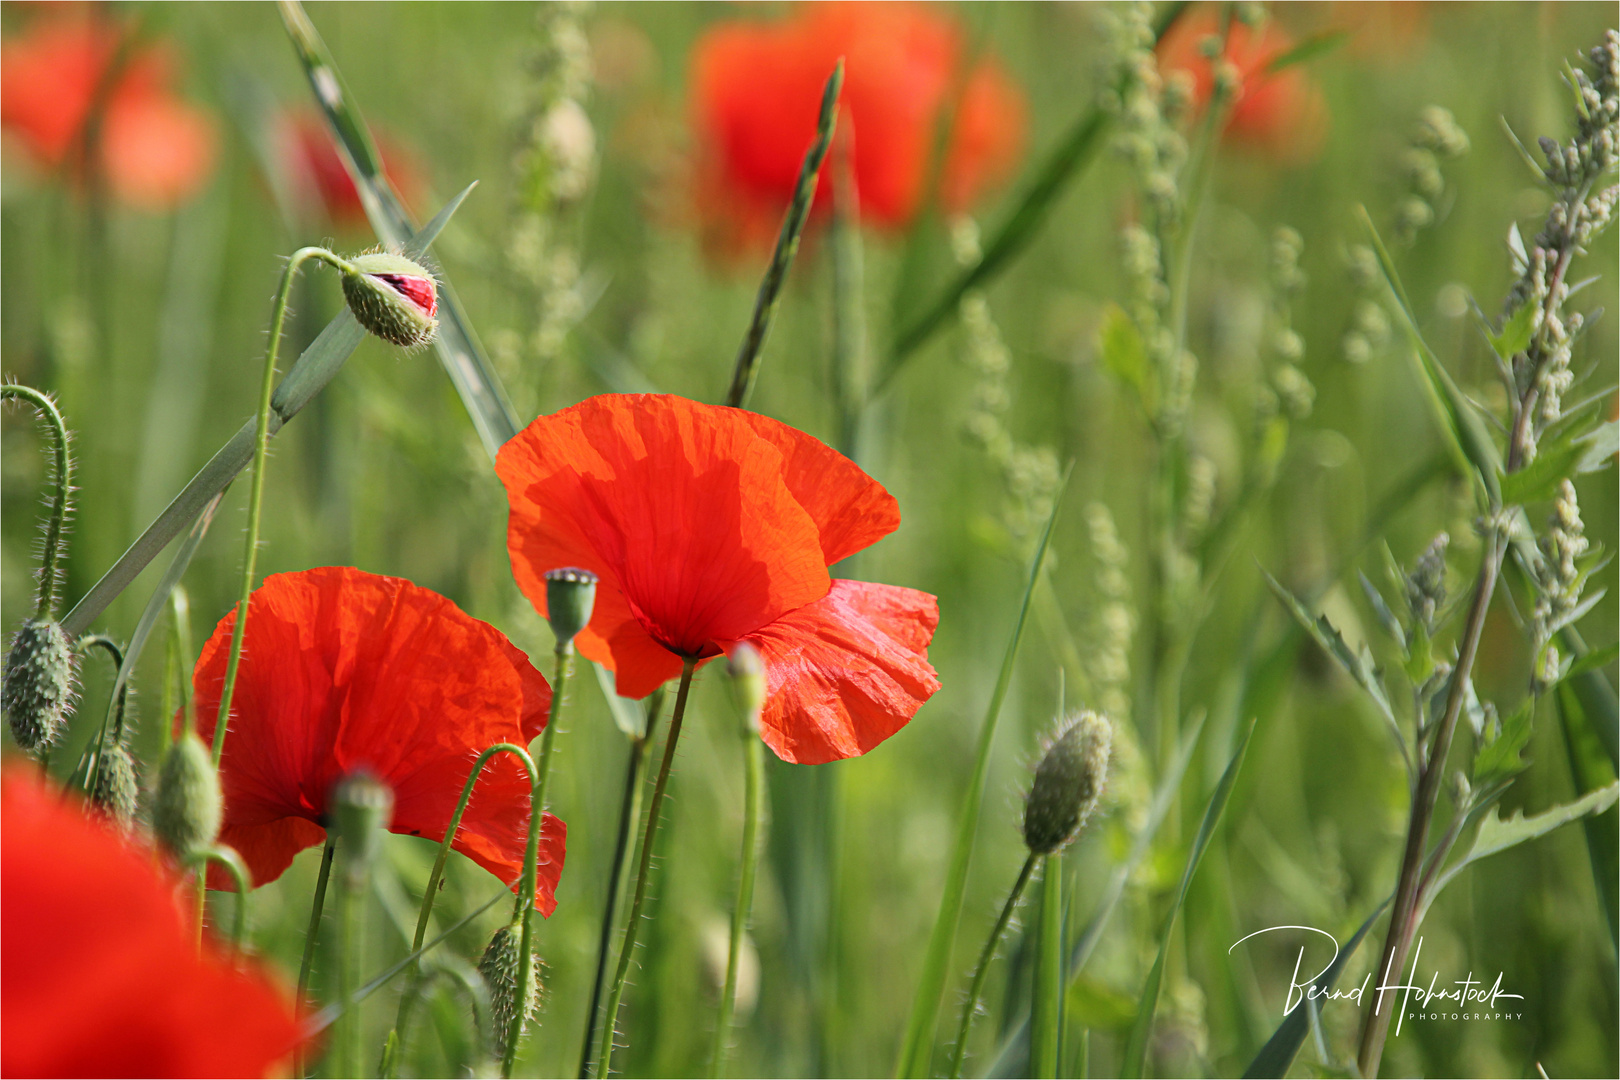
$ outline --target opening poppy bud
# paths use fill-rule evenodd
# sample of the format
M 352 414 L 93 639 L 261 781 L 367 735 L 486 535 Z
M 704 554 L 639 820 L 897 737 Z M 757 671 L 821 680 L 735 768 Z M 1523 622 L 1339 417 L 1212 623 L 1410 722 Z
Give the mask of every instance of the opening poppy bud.
M 1024 835 L 1028 849 L 1040 855 L 1053 853 L 1074 839 L 1097 804 L 1105 782 L 1111 742 L 1111 726 L 1104 716 L 1085 710 L 1065 720 L 1039 762 L 1025 808 Z
M 160 842 L 177 857 L 183 861 L 196 852 L 213 844 L 220 830 L 222 815 L 222 798 L 218 778 L 208 749 L 195 734 L 188 732 L 172 743 L 161 764 L 153 811 L 153 829 Z
M 518 1000 L 520 984 L 524 983 L 521 965 L 523 958 L 521 954 L 522 923 L 517 921 L 497 929 L 479 962 L 478 969 L 489 989 L 491 1005 L 492 1041 L 496 1056 L 504 1056 L 513 1021 L 521 1009 L 524 1029 L 537 1012 L 540 998 L 539 973 L 541 965 L 537 954 L 531 952 L 527 959 L 531 967 L 526 992 L 521 1004 Z
M 138 807 L 139 789 L 133 758 L 121 743 L 117 743 L 103 754 L 90 797 L 91 803 L 102 811 L 123 831 L 128 831 L 133 825 Z
M 408 348 L 423 346 L 433 341 L 437 328 L 436 280 L 425 267 L 405 257 L 385 252 L 373 252 L 354 257 L 342 276 L 343 291 L 348 305 L 358 322 L 370 332 L 394 344 Z
M 767 687 L 763 661 L 756 647 L 746 642 L 741 642 L 728 655 L 727 667 L 738 703 L 745 715 L 747 724 L 750 730 L 757 732 L 761 711 L 765 702 Z
M 61 733 L 65 716 L 72 705 L 75 659 L 68 637 L 55 621 L 30 619 L 25 621 L 14 637 L 8 654 L 0 701 L 8 718 L 14 739 L 25 752 L 39 754 L 49 749 Z
M 333 789 L 330 803 L 331 825 L 348 874 L 352 877 L 362 878 L 380 850 L 382 834 L 391 823 L 394 795 L 390 787 L 368 772 L 358 771 L 340 780 Z
M 573 638 L 588 625 L 593 611 L 598 576 L 590 571 L 572 567 L 549 570 L 545 574 L 548 620 L 560 650 L 571 651 Z

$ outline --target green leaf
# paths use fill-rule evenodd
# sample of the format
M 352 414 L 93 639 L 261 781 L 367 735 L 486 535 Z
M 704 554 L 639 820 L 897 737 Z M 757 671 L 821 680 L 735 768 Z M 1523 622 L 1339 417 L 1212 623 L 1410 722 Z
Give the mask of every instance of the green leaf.
M 1475 788 L 1484 788 L 1496 780 L 1518 774 L 1529 765 L 1519 757 L 1533 733 L 1534 696 L 1526 698 L 1514 712 L 1502 722 L 1501 729 L 1494 739 L 1486 743 L 1477 750 L 1471 770 L 1470 781 Z
M 615 675 L 597 662 L 591 660 L 591 666 L 615 724 L 625 735 L 633 739 L 645 738 L 647 725 L 647 710 L 641 701 L 622 697 L 616 693 Z
M 1383 274 L 1404 317 L 1404 326 L 1420 376 L 1460 465 L 1470 467 L 1479 480 L 1491 506 L 1502 505 L 1499 478 L 1502 472 L 1501 455 L 1479 415 L 1474 410 L 1422 336 L 1417 319 L 1388 252 L 1364 207 L 1358 208 Z
M 1267 63 L 1264 70 L 1270 76 L 1289 68 L 1329 53 L 1336 49 L 1349 38 L 1349 31 L 1338 29 L 1317 33 L 1305 39 L 1291 49 L 1279 54 Z
M 1063 985 L 1063 915 L 1061 886 L 1063 877 L 1061 855 L 1054 853 L 1043 857 L 1041 897 L 1036 934 L 1036 960 L 1031 1012 L 1031 1039 L 1030 1076 L 1039 1080 L 1055 1080 L 1059 1070 L 1060 1031 L 1064 1000 Z
M 1393 640 L 1405 651 L 1408 646 L 1404 629 L 1380 593 L 1364 573 L 1358 572 L 1358 578 L 1365 594 L 1381 625 Z
M 1561 682 L 1590 671 L 1597 671 L 1614 662 L 1620 655 L 1620 642 L 1601 649 L 1594 650 L 1576 659 L 1564 673 L 1560 680 Z
M 1488 339 L 1494 351 L 1505 362 L 1510 362 L 1514 356 L 1522 352 L 1529 346 L 1534 330 L 1534 321 L 1538 308 L 1534 303 L 1527 302 L 1521 305 L 1505 323 L 1500 334 L 1487 332 Z
M 1577 791 L 1584 793 L 1600 789 L 1615 780 L 1615 772 L 1579 699 L 1570 685 L 1564 684 L 1557 688 L 1553 698 L 1562 723 L 1566 746 Z M 1620 817 L 1611 811 L 1585 818 L 1582 823 L 1596 887 L 1605 909 L 1607 928 L 1611 936 L 1611 945 L 1620 937 L 1620 898 L 1616 895 L 1620 884 Z
M 1116 304 L 1110 304 L 1104 314 L 1098 342 L 1099 353 L 1105 368 L 1136 394 L 1138 401 L 1149 416 L 1156 411 L 1153 377 L 1144 342 L 1134 321 Z
M 1572 433 L 1566 437 L 1541 446 L 1535 459 L 1524 468 L 1499 478 L 1503 503 L 1507 505 L 1533 503 L 1555 497 L 1562 482 L 1579 473 L 1595 471 L 1609 465 L 1620 446 L 1620 424 L 1608 420 L 1592 431 L 1582 434 Z
M 1527 818 L 1518 809 L 1505 822 L 1495 813 L 1488 814 L 1482 821 L 1468 852 L 1448 870 L 1436 887 L 1436 893 L 1465 866 L 1528 841 L 1540 838 L 1562 826 L 1591 814 L 1601 813 L 1614 805 L 1620 797 L 1620 781 L 1590 792 L 1578 799 Z
M 1019 611 L 1006 646 L 997 682 L 981 726 L 974 767 L 959 815 L 951 859 L 944 883 L 940 907 L 932 930 L 916 994 L 905 1031 L 896 1071 L 898 1076 L 915 1078 L 929 1075 L 939 1011 L 950 968 L 951 953 L 959 924 L 999 713 L 1009 689 L 1022 634 L 1072 469 L 1071 462 L 1054 495 L 1052 508 L 1031 561 Z
M 1191 849 L 1179 889 L 1163 924 L 1158 954 L 1146 981 L 1135 1018 L 1124 1049 L 1121 1076 L 1128 1078 L 1141 1078 L 1149 1039 L 1175 920 L 1184 902 L 1192 879 L 1227 804 L 1257 721 L 1251 719 L 1208 803 L 1198 832 Z

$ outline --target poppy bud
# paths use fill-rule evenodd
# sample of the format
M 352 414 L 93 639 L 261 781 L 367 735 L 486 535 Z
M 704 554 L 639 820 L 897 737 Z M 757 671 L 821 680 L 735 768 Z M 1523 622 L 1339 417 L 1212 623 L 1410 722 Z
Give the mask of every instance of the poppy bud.
M 573 638 L 588 625 L 592 614 L 598 578 L 596 574 L 579 568 L 568 567 L 550 570 L 545 573 L 548 619 L 559 648 L 565 651 L 571 650 Z
M 395 797 L 390 787 L 364 770 L 347 775 L 334 786 L 329 803 L 331 827 L 334 831 L 347 873 L 353 878 L 362 879 L 379 851 L 382 833 L 390 826 Z
M 1038 854 L 1049 854 L 1068 844 L 1077 834 L 1098 802 L 1106 777 L 1112 731 L 1106 717 L 1085 710 L 1065 720 L 1037 766 L 1034 782 L 1027 798 L 1023 831 L 1028 848 Z
M 103 753 L 90 798 L 91 803 L 113 820 L 122 830 L 127 831 L 133 825 L 138 806 L 139 788 L 132 757 L 122 743 L 117 743 Z
M 512 1023 L 520 1008 L 518 997 L 522 977 L 521 956 L 522 922 L 516 921 L 497 930 L 479 962 L 478 969 L 489 989 L 491 1003 L 492 1041 L 497 1055 L 504 1056 Z M 537 1012 L 540 997 L 538 956 L 531 952 L 528 958 L 530 973 L 521 1007 L 524 1028 Z
M 208 749 L 195 734 L 187 732 L 172 744 L 161 763 L 152 816 L 153 831 L 166 848 L 182 860 L 213 843 L 219 832 L 222 816 L 222 799 L 218 777 Z
M 17 744 L 28 753 L 42 753 L 50 748 L 59 735 L 72 701 L 75 659 L 68 638 L 55 621 L 30 619 L 25 621 L 14 637 L 8 656 L 0 698 Z
M 342 276 L 343 291 L 349 307 L 358 322 L 368 331 L 394 344 L 408 348 L 426 345 L 433 340 L 437 329 L 436 281 L 425 267 L 405 257 L 385 252 L 373 252 L 353 257 Z
M 727 667 L 739 705 L 745 713 L 750 730 L 757 731 L 759 716 L 765 701 L 767 688 L 763 661 L 757 649 L 747 642 L 741 642 L 728 655 Z

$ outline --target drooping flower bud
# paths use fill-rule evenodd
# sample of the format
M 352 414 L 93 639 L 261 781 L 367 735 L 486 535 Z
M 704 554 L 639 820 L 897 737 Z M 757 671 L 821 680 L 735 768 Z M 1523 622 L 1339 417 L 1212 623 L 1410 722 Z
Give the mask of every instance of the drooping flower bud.
M 564 567 L 545 572 L 548 620 L 560 650 L 571 651 L 573 638 L 588 625 L 593 611 L 598 576 L 590 571 L 572 567 Z
M 187 732 L 174 741 L 161 762 L 152 816 L 153 830 L 160 842 L 182 861 L 212 844 L 218 835 L 222 818 L 222 799 L 218 777 L 208 749 L 194 733 Z
M 531 966 L 522 1003 L 518 1000 L 520 987 L 525 981 L 522 977 L 522 921 L 515 921 L 496 930 L 479 963 L 478 969 L 489 989 L 491 1005 L 492 1041 L 496 1056 L 504 1055 L 514 1019 L 521 1009 L 523 1028 L 537 1014 L 540 998 L 540 959 L 533 951 L 527 959 Z
M 348 305 L 358 322 L 368 331 L 394 344 L 408 348 L 426 345 L 432 341 L 437 331 L 437 309 L 436 280 L 425 267 L 403 256 L 384 252 L 373 252 L 353 257 L 342 276 L 343 291 Z
M 133 758 L 123 743 L 116 743 L 102 754 L 94 786 L 90 794 L 90 802 L 102 811 L 122 830 L 128 831 L 133 825 L 138 807 L 139 789 Z
M 329 802 L 330 820 L 345 873 L 351 879 L 362 881 L 380 850 L 382 835 L 391 822 L 394 798 L 392 789 L 367 771 L 361 770 L 344 777 L 334 786 Z
M 76 660 L 67 636 L 55 621 L 30 619 L 25 621 L 14 637 L 7 659 L 0 701 L 8 718 L 14 739 L 23 750 L 36 755 L 47 751 L 59 736 L 73 697 Z
M 1027 847 L 1036 854 L 1049 854 L 1068 844 L 1075 837 L 1098 802 L 1105 782 L 1111 744 L 1111 726 L 1105 717 L 1090 711 L 1083 711 L 1064 720 L 1040 761 L 1026 803 L 1023 829 Z
M 739 705 L 751 730 L 758 731 L 759 717 L 765 701 L 767 690 L 764 663 L 757 649 L 746 641 L 737 645 L 728 656 L 727 667 Z

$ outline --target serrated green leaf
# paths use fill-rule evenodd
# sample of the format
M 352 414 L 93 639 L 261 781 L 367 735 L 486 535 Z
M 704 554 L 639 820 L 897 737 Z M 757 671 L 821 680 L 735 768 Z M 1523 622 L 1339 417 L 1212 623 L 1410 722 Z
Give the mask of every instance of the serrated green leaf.
M 1578 799 L 1527 818 L 1518 809 L 1505 822 L 1494 812 L 1484 818 L 1469 850 L 1456 865 L 1449 869 L 1441 884 L 1450 880 L 1462 867 L 1531 840 L 1537 839 L 1569 823 L 1591 814 L 1601 813 L 1614 805 L 1620 797 L 1620 781 L 1593 791 Z
M 1579 473 L 1591 472 L 1609 465 L 1620 446 L 1620 424 L 1608 421 L 1587 433 L 1569 432 L 1564 437 L 1541 446 L 1535 460 L 1521 470 L 1500 476 L 1501 497 L 1504 505 L 1535 503 L 1555 497 L 1562 482 Z
M 1406 634 L 1400 623 L 1381 594 L 1364 573 L 1358 572 L 1358 578 L 1365 594 L 1381 625 L 1393 640 L 1405 651 L 1407 647 Z
M 1399 731 L 1388 697 L 1367 653 L 1358 654 L 1350 648 L 1340 633 L 1324 615 L 1313 616 L 1294 595 L 1262 568 L 1261 572 L 1272 591 L 1305 630 L 1352 678 L 1373 700 L 1389 723 Z
M 1514 356 L 1524 351 L 1530 343 L 1534 330 L 1534 322 L 1538 307 L 1533 303 L 1527 302 L 1522 304 L 1506 322 L 1500 333 L 1488 333 L 1487 336 L 1494 352 L 1505 362 L 1510 362 Z
M 1475 788 L 1483 788 L 1497 780 L 1517 774 L 1528 766 L 1519 756 L 1528 743 L 1533 730 L 1534 697 L 1527 697 L 1513 713 L 1502 722 L 1501 729 L 1496 737 L 1477 750 L 1471 770 L 1470 781 Z
M 1110 304 L 1104 314 L 1098 341 L 1099 354 L 1105 368 L 1134 392 L 1146 413 L 1151 416 L 1156 409 L 1152 374 L 1144 342 L 1134 321 L 1116 304 Z

